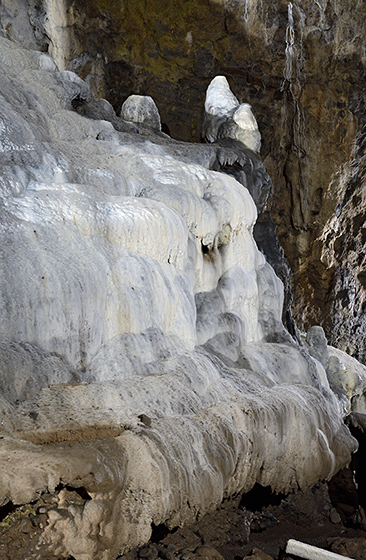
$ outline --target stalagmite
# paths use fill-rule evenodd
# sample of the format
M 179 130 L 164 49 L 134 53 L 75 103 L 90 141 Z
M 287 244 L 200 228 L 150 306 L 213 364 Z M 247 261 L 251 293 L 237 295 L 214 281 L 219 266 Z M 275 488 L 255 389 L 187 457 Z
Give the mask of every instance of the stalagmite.
M 129 121 L 130 121 L 147 125 L 156 130 L 161 130 L 161 122 L 159 112 L 153 99 L 150 96 L 130 95 L 123 104 L 121 110 L 121 117 Z
M 225 76 L 216 76 L 211 82 L 207 88 L 205 104 L 205 112 L 202 133 L 203 138 L 209 142 L 213 142 L 219 139 L 226 138 L 230 138 L 238 141 L 248 148 L 259 153 L 261 142 L 261 138 L 257 123 L 252 111 L 251 106 L 247 103 L 240 104 L 231 91 Z

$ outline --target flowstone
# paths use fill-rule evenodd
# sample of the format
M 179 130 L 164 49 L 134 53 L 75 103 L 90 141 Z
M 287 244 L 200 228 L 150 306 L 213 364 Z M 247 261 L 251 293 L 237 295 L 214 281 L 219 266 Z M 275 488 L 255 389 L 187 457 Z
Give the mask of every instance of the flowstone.
M 348 462 L 357 444 L 342 420 L 342 408 L 306 350 L 293 340 L 281 323 L 283 286 L 255 244 L 252 233 L 258 212 L 248 189 L 234 179 L 218 171 L 220 157 L 255 163 L 243 168 L 249 182 L 261 176 L 258 161 L 244 147 L 220 145 L 190 146 L 117 117 L 107 103 L 93 99 L 86 85 L 69 72 L 58 72 L 44 54 L 21 49 L 16 43 L 0 38 L 0 61 L 2 69 L 0 116 L 1 253 L 0 288 L 1 381 L 0 504 L 10 510 L 43 500 L 42 517 L 35 537 L 22 537 L 23 549 L 13 549 L 6 524 L 0 530 L 0 543 L 6 559 L 74 558 L 78 560 L 112 560 L 129 549 L 148 542 L 153 527 L 164 523 L 169 529 L 199 519 L 227 497 L 250 490 L 256 482 L 280 492 L 309 487 L 320 479 L 327 479 Z M 362 402 L 366 369 L 361 366 L 357 397 Z

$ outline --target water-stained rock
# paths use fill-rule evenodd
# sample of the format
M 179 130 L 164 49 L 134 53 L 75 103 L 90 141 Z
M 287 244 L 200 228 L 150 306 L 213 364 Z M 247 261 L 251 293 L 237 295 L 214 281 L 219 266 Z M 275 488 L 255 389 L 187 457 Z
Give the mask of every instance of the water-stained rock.
M 247 188 L 230 175 L 211 170 L 219 151 L 232 150 L 230 146 L 193 146 L 178 142 L 134 124 L 129 129 L 106 103 L 94 103 L 86 86 L 68 72 L 55 72 L 36 52 L 23 50 L 16 42 L 0 38 L 0 60 L 2 68 L 0 116 L 1 130 L 1 242 L 0 301 L 2 352 L 11 352 L 3 364 L 0 448 L 0 504 L 11 508 L 46 501 L 35 538 L 27 522 L 13 516 L 1 534 L 1 547 L 20 528 L 24 536 L 18 558 L 48 559 L 51 555 L 79 560 L 109 560 L 147 542 L 155 528 L 163 525 L 169 529 L 198 520 L 221 503 L 224 498 L 249 490 L 256 482 L 277 492 L 308 487 L 320 479 L 327 479 L 348 462 L 357 445 L 343 421 L 343 411 L 309 355 L 289 335 L 281 323 L 283 286 L 252 238 L 258 210 Z M 356 396 L 362 406 L 364 385 L 360 383 Z M 361 381 L 366 378 L 364 368 L 358 364 Z M 249 167 L 247 181 L 253 176 L 253 167 Z

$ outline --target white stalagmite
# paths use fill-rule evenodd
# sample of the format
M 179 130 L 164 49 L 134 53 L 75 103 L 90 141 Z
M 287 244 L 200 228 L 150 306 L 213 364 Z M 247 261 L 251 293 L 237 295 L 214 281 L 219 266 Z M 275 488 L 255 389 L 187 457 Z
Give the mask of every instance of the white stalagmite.
M 222 116 L 226 116 L 229 111 L 235 109 L 239 106 L 239 102 L 232 92 L 226 78 L 223 76 L 216 76 L 210 83 L 206 91 L 205 110 L 208 114 L 220 117 Z
M 261 143 L 261 138 L 257 123 L 253 113 L 251 107 L 248 103 L 240 103 L 231 91 L 230 87 L 227 80 L 224 76 L 216 76 L 209 85 L 206 92 L 205 111 L 203 126 L 203 136 L 206 141 L 211 142 L 224 138 L 230 138 L 238 141 L 255 152 L 259 152 Z
M 184 145 L 142 129 L 139 134 L 118 132 L 111 122 L 126 126 L 125 121 L 89 119 L 72 110 L 72 98 L 91 102 L 86 85 L 69 72 L 56 72 L 43 56 L 0 38 L 1 81 L 0 128 L 0 251 L 0 404 L 1 408 L 0 473 L 0 503 L 27 504 L 51 493 L 53 501 L 40 536 L 28 542 L 27 555 L 43 560 L 52 556 L 82 560 L 110 560 L 149 540 L 153 525 L 165 524 L 169 529 L 196 520 L 220 504 L 223 498 L 250 490 L 256 482 L 280 493 L 306 487 L 331 476 L 348 462 L 356 447 L 325 377 L 318 376 L 315 360 L 288 335 L 281 322 L 283 286 L 255 244 L 252 233 L 257 214 L 249 191 L 231 177 L 208 169 L 216 156 L 215 145 Z M 67 488 L 84 489 L 76 502 L 65 499 Z M 235 98 L 223 96 L 217 105 L 235 104 Z M 106 102 L 94 100 L 95 105 L 106 111 Z M 366 380 L 365 369 L 361 365 L 357 375 Z M 356 396 L 362 402 L 362 380 Z

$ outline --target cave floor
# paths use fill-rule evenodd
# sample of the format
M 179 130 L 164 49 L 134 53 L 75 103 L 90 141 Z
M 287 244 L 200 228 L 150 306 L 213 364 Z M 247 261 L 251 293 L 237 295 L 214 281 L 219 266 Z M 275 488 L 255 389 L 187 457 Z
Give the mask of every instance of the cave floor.
M 333 507 L 335 496 L 330 501 L 328 484 L 321 484 L 311 489 L 284 497 L 269 496 L 264 498 L 255 491 L 250 498 L 247 508 L 240 497 L 222 504 L 219 509 L 205 516 L 195 525 L 177 529 L 164 536 L 161 528 L 156 530 L 152 539 L 158 546 L 158 557 L 166 556 L 166 560 L 173 560 L 173 557 L 186 560 L 205 557 L 209 560 L 218 560 L 214 553 L 207 548 L 207 555 L 202 555 L 198 547 L 211 547 L 222 555 L 225 560 L 241 560 L 256 548 L 274 559 L 282 560 L 289 556 L 284 553 L 288 539 L 294 539 L 342 554 L 339 542 L 357 542 L 357 550 L 362 549 L 352 556 L 357 560 L 366 559 L 366 531 L 362 528 L 362 523 L 358 524 L 344 518 L 345 511 L 351 515 L 352 504 L 337 504 Z M 138 557 L 153 560 L 156 553 L 149 554 L 146 546 L 141 556 L 136 550 L 128 560 L 134 560 Z M 254 555 L 255 560 L 269 560 L 269 558 Z M 161 554 L 164 546 L 171 554 Z M 340 519 L 339 510 L 342 514 L 345 523 Z M 255 507 L 256 495 L 258 503 Z
M 251 560 L 283 560 L 294 557 L 286 555 L 285 550 L 288 539 L 294 539 L 359 560 L 366 560 L 366 515 L 359 501 L 358 491 L 353 485 L 352 471 L 347 469 L 328 484 L 318 484 L 310 489 L 285 496 L 272 494 L 269 489 L 257 485 L 249 493 L 223 502 L 219 508 L 203 517 L 194 524 L 171 530 L 164 526 L 154 527 L 151 541 L 146 545 L 117 558 L 119 560 L 242 560 L 249 556 Z M 12 526 L 5 532 L 0 531 L 0 559 L 23 560 L 28 557 L 29 546 L 39 538 L 42 526 L 46 523 L 47 496 L 43 496 L 42 502 L 28 507 L 14 508 Z M 253 554 L 253 549 L 260 550 Z M 67 560 L 76 560 L 71 557 Z

